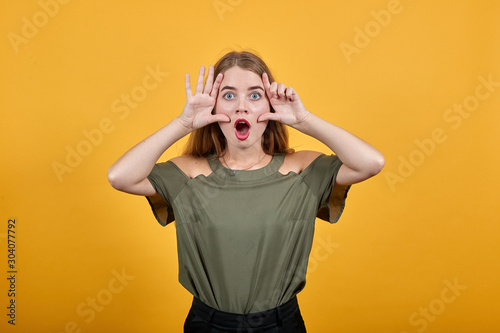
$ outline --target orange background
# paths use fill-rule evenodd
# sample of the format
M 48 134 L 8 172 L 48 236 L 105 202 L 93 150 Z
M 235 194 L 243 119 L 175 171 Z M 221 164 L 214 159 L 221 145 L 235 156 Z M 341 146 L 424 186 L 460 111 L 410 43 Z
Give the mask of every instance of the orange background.
M 352 187 L 342 219 L 334 226 L 318 220 L 305 290 L 298 297 L 309 332 L 407 332 L 499 332 L 500 222 L 498 198 L 500 75 L 500 3 L 496 1 L 432 1 L 428 0 L 324 1 L 205 0 L 201 1 L 2 1 L 1 20 L 1 164 L 0 291 L 2 332 L 180 332 L 192 299 L 177 281 L 175 226 L 159 227 L 145 199 L 117 192 L 107 183 L 106 172 L 110 165 L 129 148 L 179 115 L 185 102 L 184 73 L 195 76 L 200 65 L 209 66 L 230 49 L 255 49 L 271 67 L 278 81 L 294 87 L 309 110 L 370 142 L 386 156 L 386 166 L 379 176 Z M 16 218 L 16 326 L 8 325 L 7 219 Z M 330 152 L 324 145 L 291 130 L 291 144 L 296 150 L 312 149 Z M 162 161 L 180 154 L 185 138 L 165 153 Z

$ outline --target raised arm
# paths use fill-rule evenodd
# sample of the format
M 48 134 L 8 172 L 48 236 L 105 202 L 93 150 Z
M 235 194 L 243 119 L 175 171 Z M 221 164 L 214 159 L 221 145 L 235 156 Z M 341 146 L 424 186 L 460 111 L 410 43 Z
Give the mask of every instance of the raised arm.
M 369 178 L 379 173 L 382 169 L 385 163 L 383 155 L 371 145 L 363 140 L 343 129 L 315 115 L 307 110 L 304 106 L 298 95 L 292 87 L 287 87 L 282 83 L 279 84 L 274 81 L 271 85 L 265 72 L 262 77 L 266 93 L 275 112 L 264 114 L 259 118 L 260 121 L 269 120 L 279 121 L 319 140 L 329 147 L 339 158 L 343 164 L 339 170 L 336 179 L 336 183 L 340 185 L 348 185 L 360 182 Z
M 175 118 L 165 126 L 133 147 L 117 160 L 108 170 L 108 180 L 115 189 L 132 194 L 150 196 L 157 194 L 147 177 L 162 154 L 174 143 L 192 131 L 217 121 L 225 122 L 231 120 L 225 115 L 213 115 L 212 111 L 215 105 L 219 88 L 223 75 L 219 74 L 214 83 L 214 68 L 210 66 L 205 87 L 203 82 L 205 72 L 205 68 L 201 66 L 194 96 L 191 87 L 189 74 L 186 74 L 185 83 L 187 100 L 181 115 Z

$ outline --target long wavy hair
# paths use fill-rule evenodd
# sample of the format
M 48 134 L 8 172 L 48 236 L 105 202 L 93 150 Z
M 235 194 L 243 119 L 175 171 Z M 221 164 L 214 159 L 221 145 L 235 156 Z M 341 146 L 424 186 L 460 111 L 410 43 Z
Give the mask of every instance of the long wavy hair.
M 218 123 L 212 123 L 192 132 L 189 138 L 185 149 L 182 155 L 191 155 L 197 157 L 205 157 L 215 154 L 218 156 L 222 156 L 226 148 L 226 139 L 222 132 Z M 256 55 L 248 51 L 231 51 L 218 60 L 214 67 L 214 81 L 219 73 L 223 73 L 232 67 L 237 66 L 243 69 L 252 71 L 261 77 L 264 72 L 267 74 L 271 83 L 275 81 L 268 67 L 262 59 Z M 268 124 L 263 134 L 262 141 L 262 147 L 265 153 L 272 155 L 279 153 L 290 153 L 295 150 L 289 148 L 288 137 L 288 131 L 284 124 L 269 119 Z M 270 104 L 271 112 L 275 112 L 271 105 Z M 214 114 L 215 108 L 212 112 Z

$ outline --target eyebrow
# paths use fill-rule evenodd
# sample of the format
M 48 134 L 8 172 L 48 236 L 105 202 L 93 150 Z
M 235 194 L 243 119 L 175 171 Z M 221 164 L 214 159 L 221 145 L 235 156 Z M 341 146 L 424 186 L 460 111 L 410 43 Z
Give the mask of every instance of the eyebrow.
M 260 90 L 264 91 L 264 89 L 260 86 L 251 86 L 253 87 L 249 87 L 248 90 L 262 89 Z M 234 87 L 230 86 L 225 86 L 220 90 L 222 91 L 226 89 L 233 90 L 238 90 Z

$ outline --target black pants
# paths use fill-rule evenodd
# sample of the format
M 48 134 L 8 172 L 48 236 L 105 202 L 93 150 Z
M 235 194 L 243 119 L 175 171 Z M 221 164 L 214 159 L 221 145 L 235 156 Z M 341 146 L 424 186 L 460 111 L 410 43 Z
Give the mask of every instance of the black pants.
M 192 306 L 185 321 L 184 328 L 185 333 L 254 333 L 305 333 L 306 329 L 300 311 L 296 297 L 279 307 L 261 312 L 242 315 L 224 312 L 214 309 L 200 301 L 198 298 L 194 298 Z

